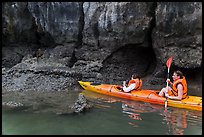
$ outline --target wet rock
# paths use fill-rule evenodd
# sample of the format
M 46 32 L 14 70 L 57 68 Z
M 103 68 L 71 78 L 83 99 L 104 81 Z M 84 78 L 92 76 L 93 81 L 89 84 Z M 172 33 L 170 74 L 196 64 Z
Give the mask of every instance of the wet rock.
M 71 110 L 72 109 L 74 113 L 79 113 L 83 112 L 88 109 L 89 109 L 94 105 L 89 102 L 88 101 L 82 93 L 81 92 L 78 96 L 78 98 L 74 104 L 75 105 L 71 106 Z
M 7 102 L 2 102 L 2 107 L 5 108 L 15 108 L 25 106 L 23 104 L 19 102 L 9 101 Z

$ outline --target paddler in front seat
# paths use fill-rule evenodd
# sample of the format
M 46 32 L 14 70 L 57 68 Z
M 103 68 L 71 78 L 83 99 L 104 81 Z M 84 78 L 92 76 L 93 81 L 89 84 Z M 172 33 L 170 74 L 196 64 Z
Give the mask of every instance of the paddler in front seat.
M 184 77 L 182 72 L 177 70 L 176 72 L 175 70 L 172 77 L 174 81 L 173 80 L 173 84 L 170 80 L 171 79 L 167 79 L 167 81 L 170 85 L 172 87 L 168 87 L 168 94 L 166 94 L 167 87 L 163 88 L 159 93 L 160 96 L 164 96 L 164 94 L 167 98 L 177 100 L 181 100 L 185 98 L 186 98 L 187 94 L 187 83 L 185 77 Z
M 128 83 L 128 86 L 126 86 L 126 81 L 123 81 L 123 91 L 125 92 L 129 92 L 133 90 L 141 90 L 142 85 L 142 81 L 140 77 L 134 74 L 135 75 L 132 75 L 131 79 Z

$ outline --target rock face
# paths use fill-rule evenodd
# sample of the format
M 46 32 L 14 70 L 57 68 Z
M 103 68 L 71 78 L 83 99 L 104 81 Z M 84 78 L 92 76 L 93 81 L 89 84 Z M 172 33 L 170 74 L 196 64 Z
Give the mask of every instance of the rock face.
M 88 101 L 82 93 L 81 92 L 78 96 L 78 98 L 75 102 L 73 106 L 71 106 L 71 110 L 72 109 L 74 113 L 80 113 L 86 111 L 86 110 L 91 108 L 92 106 L 93 108 L 93 104 L 89 103 Z
M 78 35 L 80 27 L 79 28 L 80 23 L 80 19 L 82 15 L 81 13 L 82 9 L 81 4 L 76 2 L 63 2 L 65 3 L 59 2 L 29 2 L 27 7 L 30 12 L 34 18 L 35 19 L 35 23 L 37 26 L 37 30 L 40 34 L 45 32 L 49 34 L 53 39 L 55 43 L 63 44 L 66 43 L 73 42 L 77 42 L 78 40 Z
M 2 64 L 3 72 L 2 79 L 3 87 L 10 91 L 29 90 L 40 91 L 44 90 L 51 91 L 58 91 L 68 89 L 72 89 L 77 87 L 77 80 L 82 80 L 106 83 L 119 84 L 124 80 L 129 78 L 134 72 L 142 77 L 145 88 L 149 85 L 165 85 L 166 73 L 167 70 L 165 64 L 169 57 L 173 55 L 173 61 L 170 74 L 171 75 L 175 69 L 181 69 L 189 82 L 196 81 L 196 86 L 201 88 L 202 84 L 201 68 L 202 60 L 202 2 L 135 2 L 4 2 L 2 5 L 2 23 L 3 35 Z M 35 53 L 39 48 L 43 51 L 43 55 L 36 61 Z
M 152 35 L 153 43 L 153 47 L 156 53 L 160 55 L 156 57 L 163 62 L 161 63 L 165 63 L 163 58 L 167 58 L 173 55 L 175 59 L 174 61 L 174 65 L 185 68 L 196 68 L 201 66 L 202 60 L 202 18 L 202 5 L 199 3 L 187 3 L 179 2 L 181 3 L 174 2 L 176 3 L 159 3 L 156 10 L 156 26 Z
M 122 3 L 114 2 L 110 2 L 94 3 L 86 2 L 83 4 L 84 12 L 84 21 L 85 21 L 83 33 L 83 44 L 91 45 L 108 50 L 115 50 L 120 47 L 129 44 L 139 44 L 144 43 L 146 34 L 150 26 L 153 16 L 150 14 L 153 3 L 149 3 L 121 2 Z M 110 46 L 110 41 L 112 46 Z

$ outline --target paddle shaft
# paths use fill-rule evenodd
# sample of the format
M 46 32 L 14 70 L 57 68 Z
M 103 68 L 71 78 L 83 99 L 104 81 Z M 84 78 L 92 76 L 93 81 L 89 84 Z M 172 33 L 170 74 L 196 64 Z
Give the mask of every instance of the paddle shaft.
M 165 108 L 167 108 L 167 105 L 168 97 L 166 97 L 165 104 Z M 167 96 L 168 94 L 168 81 L 167 81 L 166 92 Z M 169 78 L 169 73 L 170 67 L 168 67 L 167 79 Z

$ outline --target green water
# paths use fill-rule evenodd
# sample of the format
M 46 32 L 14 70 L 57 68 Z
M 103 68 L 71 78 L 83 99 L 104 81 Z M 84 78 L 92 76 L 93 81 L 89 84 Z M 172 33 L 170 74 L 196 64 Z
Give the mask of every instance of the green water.
M 2 130 L 3 134 L 10 135 L 202 135 L 202 112 L 184 109 L 174 108 L 169 108 L 165 112 L 163 106 L 154 105 L 147 103 L 120 99 L 87 91 L 83 91 L 84 95 L 93 103 L 94 103 L 94 107 L 84 113 L 79 114 L 75 114 L 58 115 L 50 111 L 36 111 L 28 110 L 30 111 L 18 110 L 2 110 Z

